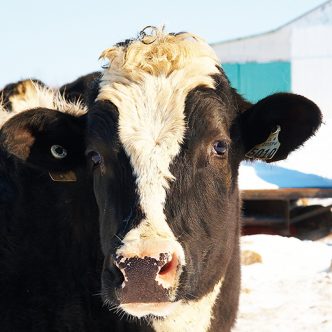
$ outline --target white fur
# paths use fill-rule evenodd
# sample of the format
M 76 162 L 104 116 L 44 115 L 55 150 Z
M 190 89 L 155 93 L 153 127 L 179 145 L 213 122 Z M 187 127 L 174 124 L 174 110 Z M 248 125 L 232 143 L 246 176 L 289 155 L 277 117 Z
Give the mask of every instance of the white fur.
M 162 317 L 166 316 L 171 313 L 177 304 L 178 303 L 170 303 L 172 302 L 163 303 L 157 302 L 159 303 L 132 303 L 122 304 L 121 303 L 120 308 L 127 313 L 137 317 L 140 318 L 152 314 L 156 316 Z
M 220 292 L 223 280 L 220 280 L 214 287 L 213 291 L 196 301 L 193 300 L 186 302 L 181 301 L 177 303 L 174 303 L 175 306 L 173 311 L 162 320 L 154 320 L 153 325 L 156 332 L 168 332 L 172 331 L 181 332 L 207 332 L 210 326 L 213 316 L 213 308 Z
M 20 112 L 15 111 L 11 112 L 7 112 L 7 111 L 3 103 L 2 95 L 0 93 L 0 130 L 1 128 L 5 122 L 9 120 L 10 118 L 19 113 Z
M 30 83 L 25 85 L 26 87 L 25 93 L 11 96 L 9 99 L 12 105 L 13 112 L 18 113 L 27 110 L 39 107 L 43 108 L 47 108 L 57 110 L 61 112 L 71 114 L 75 116 L 79 116 L 87 112 L 86 107 L 79 102 L 75 103 L 67 102 L 58 90 L 54 90 L 47 87 L 43 87 L 36 83 L 31 81 L 26 81 Z
M 3 105 L 1 104 L 0 105 L 0 129 L 6 121 L 11 117 L 17 113 L 8 113 L 5 109 Z M 0 104 L 1 102 L 0 100 Z
M 2 126 L 9 118 L 10 117 L 10 113 L 7 112 L 4 106 L 3 101 L 3 97 L 1 93 L 0 94 L 0 130 Z
M 0 103 L 0 129 L 2 125 L 12 117 L 23 111 L 36 108 L 47 108 L 53 110 L 57 110 L 61 112 L 70 114 L 74 116 L 80 116 L 86 113 L 87 111 L 86 107 L 79 102 L 74 103 L 68 102 L 61 95 L 59 91 L 44 87 L 32 81 L 27 80 L 19 84 L 24 84 L 25 88 L 24 93 L 15 94 L 9 98 L 9 100 L 12 106 L 12 111 L 8 113 L 4 106 L 1 98 Z

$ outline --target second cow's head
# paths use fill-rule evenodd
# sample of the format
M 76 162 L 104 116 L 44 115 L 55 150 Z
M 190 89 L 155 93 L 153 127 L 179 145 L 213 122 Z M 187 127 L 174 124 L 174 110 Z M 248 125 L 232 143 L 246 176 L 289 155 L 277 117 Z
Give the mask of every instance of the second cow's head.
M 233 278 L 238 285 L 239 275 L 227 276 L 229 270 L 238 271 L 234 266 L 238 266 L 239 211 L 240 207 L 237 183 L 239 163 L 249 157 L 267 159 L 271 162 L 283 159 L 312 135 L 320 125 L 321 114 L 316 104 L 301 96 L 284 93 L 269 96 L 255 104 L 248 103 L 231 87 L 213 50 L 199 38 L 188 33 L 168 34 L 158 31 L 153 35 L 125 42 L 105 51 L 102 56 L 110 62 L 91 94 L 90 112 L 80 117 L 72 116 L 73 126 L 86 126 L 85 149 L 89 172 L 93 178 L 94 191 L 99 210 L 101 246 L 105 258 L 102 276 L 102 293 L 106 302 L 120 306 L 125 311 L 138 317 L 148 314 L 164 316 L 172 309 L 172 302 L 201 298 L 210 292 L 226 278 Z M 30 141 L 33 146 L 41 137 L 36 129 L 29 131 L 29 123 L 23 126 L 21 121 L 20 132 L 26 130 L 36 138 Z M 274 150 L 269 147 L 271 136 L 280 136 Z M 69 115 L 60 114 L 56 119 L 61 126 L 61 116 L 67 124 Z M 70 163 L 65 168 L 73 168 Z

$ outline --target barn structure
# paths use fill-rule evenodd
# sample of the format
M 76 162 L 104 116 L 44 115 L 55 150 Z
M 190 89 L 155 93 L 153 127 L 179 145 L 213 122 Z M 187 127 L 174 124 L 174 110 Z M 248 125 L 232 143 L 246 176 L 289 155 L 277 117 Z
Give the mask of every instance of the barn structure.
M 253 103 L 268 95 L 277 92 L 292 92 L 301 94 L 311 99 L 321 108 L 324 118 L 324 124 L 315 138 L 308 142 L 305 148 L 299 150 L 291 155 L 287 161 L 279 163 L 275 167 L 255 166 L 255 172 L 261 174 L 260 178 L 269 182 L 279 172 L 285 168 L 292 171 L 285 177 L 283 184 L 271 183 L 279 187 L 312 187 L 316 186 L 325 187 L 332 187 L 332 155 L 331 151 L 332 139 L 332 99 L 331 95 L 332 59 L 332 0 L 329 0 L 311 11 L 272 31 L 256 35 L 213 44 L 212 46 L 220 58 L 222 65 L 232 84 L 243 95 Z M 314 173 L 315 177 L 306 176 Z
M 272 31 L 257 35 L 228 41 L 212 45 L 222 61 L 223 66 L 233 85 L 251 101 L 256 101 L 268 94 L 278 91 L 290 91 L 303 94 L 315 100 L 320 106 L 332 107 L 332 100 L 329 93 L 332 73 L 332 1 L 330 0 L 309 12 Z

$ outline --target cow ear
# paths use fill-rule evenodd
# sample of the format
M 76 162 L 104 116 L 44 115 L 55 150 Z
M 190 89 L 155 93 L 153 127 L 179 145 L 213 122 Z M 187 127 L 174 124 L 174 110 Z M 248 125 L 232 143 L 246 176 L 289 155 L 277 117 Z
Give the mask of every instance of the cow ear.
M 31 110 L 25 111 L 13 117 L 5 123 L 1 129 L 0 134 L 1 145 L 11 154 L 15 156 L 24 162 L 36 167 L 49 171 L 51 175 L 54 174 L 54 180 L 71 172 L 84 163 L 84 147 L 85 115 L 78 117 L 50 109 L 38 108 Z M 72 172 L 72 177 L 75 177 Z
M 100 81 L 99 80 L 101 76 L 101 72 L 94 72 L 81 77 L 70 83 L 68 83 L 60 87 L 59 91 L 60 91 L 61 95 L 63 95 L 67 101 L 74 102 L 82 101 L 85 102 L 88 97 L 89 92 L 93 87 L 95 83 L 95 82 Z
M 250 159 L 260 159 L 269 162 L 273 162 L 287 158 L 288 154 L 299 147 L 309 138 L 313 135 L 320 125 L 322 120 L 322 115 L 317 105 L 308 99 L 299 95 L 287 93 L 278 93 L 260 100 L 257 104 L 251 105 L 241 114 L 240 119 L 242 135 L 245 148 L 245 158 Z

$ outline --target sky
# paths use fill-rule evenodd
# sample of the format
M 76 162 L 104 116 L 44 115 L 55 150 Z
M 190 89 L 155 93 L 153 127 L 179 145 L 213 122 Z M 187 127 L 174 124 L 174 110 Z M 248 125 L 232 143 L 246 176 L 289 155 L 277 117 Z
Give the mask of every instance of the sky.
M 101 63 L 98 59 L 101 52 L 115 43 L 128 38 L 136 37 L 139 31 L 147 25 L 166 26 L 166 30 L 170 32 L 188 31 L 199 35 L 211 43 L 241 37 L 272 30 L 325 2 L 324 0 L 193 0 L 142 0 L 138 1 L 86 0 L 28 0 L 1 1 L 0 8 L 0 27 L 1 35 L 0 58 L 0 88 L 9 83 L 25 78 L 37 78 L 54 87 L 67 83 L 82 75 L 100 69 Z

